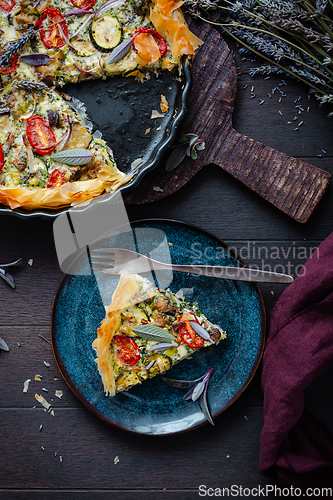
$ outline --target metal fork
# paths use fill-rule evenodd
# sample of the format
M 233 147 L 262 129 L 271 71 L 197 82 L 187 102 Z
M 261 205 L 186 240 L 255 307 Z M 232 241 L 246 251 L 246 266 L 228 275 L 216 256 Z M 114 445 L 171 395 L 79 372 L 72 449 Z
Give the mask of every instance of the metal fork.
M 277 283 L 292 283 L 293 277 L 289 275 L 256 269 L 226 266 L 181 265 L 162 263 L 138 253 L 126 249 L 112 248 L 101 248 L 91 250 L 93 270 L 108 274 L 118 274 L 125 269 L 134 273 L 140 273 L 159 270 L 170 270 L 190 273 L 192 274 L 232 280 L 249 281 Z

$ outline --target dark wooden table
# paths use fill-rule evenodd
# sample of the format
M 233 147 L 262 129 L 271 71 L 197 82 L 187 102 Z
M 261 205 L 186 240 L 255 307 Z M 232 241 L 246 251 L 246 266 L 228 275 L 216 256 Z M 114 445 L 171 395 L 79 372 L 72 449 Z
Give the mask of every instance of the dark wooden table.
M 260 386 L 260 368 L 245 391 L 234 404 L 216 419 L 214 428 L 208 424 L 188 433 L 166 437 L 147 437 L 124 432 L 103 422 L 82 405 L 69 389 L 59 373 L 50 346 L 40 335 L 49 339 L 52 302 L 62 276 L 57 261 L 54 244 L 52 222 L 40 219 L 23 220 L 14 216 L 0 215 L 1 240 L 0 263 L 23 257 L 23 264 L 12 272 L 18 286 L 13 291 L 4 281 L 0 280 L 0 336 L 6 340 L 10 348 L 9 352 L 0 352 L 1 393 L 0 402 L 1 441 L 0 468 L 0 497 L 5 500 L 47 499 L 92 500 L 109 498 L 127 500 L 167 498 L 187 500 L 197 498 L 199 485 L 224 488 L 239 485 L 249 488 L 272 484 L 258 474 L 259 439 L 263 421 L 263 398 Z M 269 204 L 215 165 L 209 165 L 201 170 L 186 186 L 167 198 L 145 205 L 128 205 L 127 209 L 130 220 L 146 218 L 165 218 L 188 222 L 211 232 L 236 248 L 248 264 L 266 265 L 296 275 L 311 252 L 333 231 L 333 186 L 329 187 L 309 221 L 302 226 Z M 320 108 L 313 95 L 308 102 L 308 88 L 288 79 L 282 90 L 288 95 L 279 103 L 279 92 L 271 93 L 272 89 L 282 83 L 280 77 L 250 79 L 246 71 L 253 63 L 244 60 L 237 54 L 235 59 L 240 72 L 234 119 L 235 129 L 285 153 L 304 160 L 333 174 L 333 122 L 327 116 L 328 108 Z M 333 430 L 332 368 L 306 390 L 306 406 Z M 285 285 L 263 285 L 262 290 L 268 318 Z M 45 398 L 53 399 L 54 417 L 44 412 L 33 397 L 41 386 L 49 388 Z M 24 380 L 32 379 L 28 393 L 22 393 Z M 54 397 L 54 390 L 63 390 L 62 400 Z M 34 382 L 35 373 L 43 376 L 42 382 Z M 300 116 L 295 104 L 301 104 L 304 110 Z M 113 463 L 117 455 L 120 463 Z M 257 95 L 251 99 L 251 91 Z M 301 120 L 302 125 L 294 129 Z

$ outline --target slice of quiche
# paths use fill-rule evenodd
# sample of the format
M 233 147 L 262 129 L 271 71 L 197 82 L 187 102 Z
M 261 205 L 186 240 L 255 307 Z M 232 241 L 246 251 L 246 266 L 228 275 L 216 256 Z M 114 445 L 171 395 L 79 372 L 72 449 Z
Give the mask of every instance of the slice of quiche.
M 201 312 L 196 303 L 192 306 L 178 297 L 169 290 L 159 290 L 148 280 L 138 275 L 123 271 L 113 296 L 111 305 L 106 309 L 106 316 L 97 332 L 98 335 L 91 346 L 97 351 L 96 361 L 106 395 L 114 396 L 116 394 L 168 370 L 175 364 L 183 360 L 202 347 L 207 347 L 217 343 L 222 339 L 226 338 L 226 333 L 219 327 L 211 323 Z

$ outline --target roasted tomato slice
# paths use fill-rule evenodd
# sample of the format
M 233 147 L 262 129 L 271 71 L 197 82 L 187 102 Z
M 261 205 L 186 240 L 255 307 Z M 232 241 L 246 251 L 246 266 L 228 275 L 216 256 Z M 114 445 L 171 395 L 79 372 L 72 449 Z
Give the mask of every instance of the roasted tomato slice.
M 204 339 L 197 334 L 190 325 L 189 321 L 196 321 L 199 325 L 199 322 L 195 315 L 191 313 L 185 313 L 179 317 L 179 323 L 181 323 L 178 329 L 182 339 L 187 345 L 193 348 L 197 348 L 203 345 Z
M 0 0 L 0 11 L 7 13 L 9 13 L 13 8 L 15 4 L 15 0 Z
M 55 47 L 59 48 L 63 47 L 66 43 L 63 36 L 68 37 L 68 31 L 66 22 L 64 17 L 58 9 L 54 8 L 48 8 L 43 11 L 42 15 L 38 21 L 36 22 L 36 26 L 40 32 L 41 38 L 44 44 L 47 48 L 51 48 Z
M 91 9 L 95 4 L 98 1 L 96 0 L 79 0 L 73 1 L 75 0 L 70 0 L 72 4 L 76 7 L 80 9 L 87 10 Z
M 10 58 L 8 63 L 1 66 L 0 69 L 0 74 L 8 74 L 12 73 L 16 70 L 18 58 L 19 57 L 15 54 Z
M 131 366 L 137 363 L 140 359 L 141 355 L 138 347 L 134 340 L 123 335 L 116 335 L 113 339 L 113 344 L 115 351 L 116 355 L 122 364 L 127 366 Z
M 56 143 L 56 138 L 52 129 L 49 124 L 48 120 L 38 115 L 34 115 L 27 120 L 26 129 L 27 136 L 30 143 L 34 150 L 41 155 L 45 155 L 51 153 L 55 149 Z
M 0 171 L 2 170 L 4 163 L 4 155 L 1 143 L 0 146 Z
M 64 184 L 68 181 L 64 173 L 57 169 L 55 169 L 51 174 L 48 180 L 46 187 L 49 188 L 57 188 Z
M 165 54 L 167 50 L 167 46 L 165 41 L 162 36 L 158 34 L 155 30 L 149 28 L 143 27 L 142 27 L 135 30 L 133 35 L 137 35 L 133 40 L 133 46 L 135 50 L 139 52 L 139 56 L 140 55 L 140 51 L 136 45 L 136 39 L 142 34 L 147 34 L 143 36 L 151 35 L 154 39 L 157 44 L 159 52 L 160 52 L 160 57 L 161 57 Z M 138 39 L 137 41 L 138 45 L 141 45 L 142 40 Z M 146 50 L 149 50 L 149 47 L 147 46 Z M 144 41 L 142 45 L 145 45 Z

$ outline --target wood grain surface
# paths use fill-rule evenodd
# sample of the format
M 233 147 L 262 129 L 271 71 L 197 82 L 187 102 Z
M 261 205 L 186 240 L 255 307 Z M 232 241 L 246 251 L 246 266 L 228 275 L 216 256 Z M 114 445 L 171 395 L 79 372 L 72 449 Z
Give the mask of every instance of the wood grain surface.
M 205 41 L 193 62 L 192 70 L 193 86 L 188 105 L 188 113 L 182 125 L 182 131 L 194 133 L 204 140 L 206 145 L 205 150 L 199 153 L 198 159 L 194 161 L 187 157 L 177 169 L 170 173 L 165 171 L 165 163 L 163 163 L 143 180 L 142 187 L 125 195 L 125 203 L 130 204 L 138 204 L 152 202 L 169 195 L 179 189 L 186 183 L 204 166 L 213 163 L 219 166 L 275 206 L 300 223 L 306 222 L 323 195 L 330 180 L 330 174 L 301 160 L 289 156 L 237 132 L 232 125 L 232 116 L 237 86 L 237 73 L 234 59 L 226 43 L 214 28 L 191 19 L 190 28 Z M 158 186 L 159 190 L 152 190 L 152 186 Z
M 49 339 L 52 302 L 63 274 L 59 269 L 53 240 L 53 222 L 40 219 L 23 220 L 12 215 L 0 214 L 0 262 L 4 263 L 22 257 L 24 263 L 12 272 L 16 282 L 15 291 L 0 279 L 0 335 L 8 344 L 10 352 L 0 351 L 0 417 L 1 429 L 0 460 L 0 499 L 10 500 L 194 500 L 199 498 L 198 488 L 201 483 L 210 487 L 229 488 L 233 485 L 255 488 L 273 484 L 258 473 L 260 434 L 263 422 L 263 397 L 260 384 L 260 368 L 245 391 L 233 405 L 215 419 L 214 428 L 208 424 L 194 431 L 167 437 L 145 437 L 122 431 L 103 422 L 80 403 L 63 380 L 53 359 L 51 347 L 40 335 Z M 306 224 L 300 224 L 239 182 L 216 164 L 209 164 L 196 173 L 184 186 L 168 196 L 151 203 L 126 205 L 129 221 L 147 218 L 163 218 L 180 220 L 209 231 L 236 249 L 248 265 L 270 266 L 297 275 L 308 256 L 333 230 L 333 184 L 329 185 L 322 199 Z M 233 125 L 236 130 L 290 156 L 316 166 L 333 174 L 333 121 L 326 117 L 331 108 L 321 107 L 312 95 L 308 102 L 308 88 L 287 78 L 283 89 L 287 96 L 280 101 L 279 93 L 272 94 L 272 89 L 281 85 L 281 76 L 277 75 L 267 80 L 260 77 L 250 78 L 247 70 L 256 63 L 238 55 L 236 46 L 228 39 L 228 45 L 234 50 L 238 76 Z M 333 365 L 305 390 L 305 407 L 333 431 Z M 260 285 L 268 317 L 286 285 Z M 53 401 L 55 416 L 48 415 L 35 401 L 34 396 L 43 386 L 50 391 L 43 396 Z M 27 395 L 22 392 L 24 381 L 38 373 L 44 376 L 41 383 L 33 380 Z M 157 194 L 151 189 L 159 183 L 140 187 L 142 197 Z M 61 399 L 55 398 L 54 391 L 59 389 L 64 393 Z M 304 122 L 298 131 L 293 131 L 298 119 Z M 306 110 L 299 114 L 295 101 Z M 252 86 L 257 98 L 250 99 Z M 266 498 L 279 498 L 272 493 Z M 44 360 L 50 363 L 50 367 L 44 366 Z M 117 455 L 120 463 L 114 464 Z M 261 106 L 258 99 L 266 101 Z

